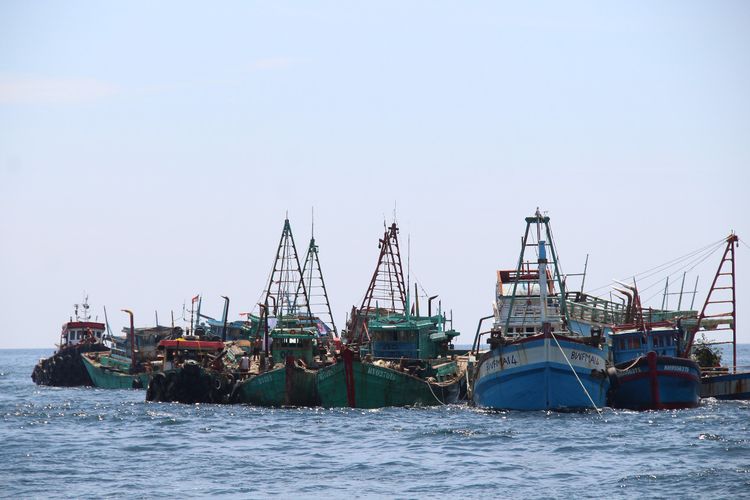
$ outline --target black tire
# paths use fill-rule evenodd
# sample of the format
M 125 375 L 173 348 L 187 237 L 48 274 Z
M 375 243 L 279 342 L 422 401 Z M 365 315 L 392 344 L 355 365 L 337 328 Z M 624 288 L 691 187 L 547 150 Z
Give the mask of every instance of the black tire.
M 160 402 L 164 401 L 164 392 L 166 384 L 166 376 L 162 373 L 158 373 L 152 377 L 149 383 L 147 391 L 146 398 L 149 401 Z

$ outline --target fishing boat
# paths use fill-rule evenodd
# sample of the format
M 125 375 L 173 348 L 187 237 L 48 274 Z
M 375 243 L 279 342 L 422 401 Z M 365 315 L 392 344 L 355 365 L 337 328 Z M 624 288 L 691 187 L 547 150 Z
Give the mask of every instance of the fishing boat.
M 410 308 L 407 287 L 404 281 L 398 241 L 398 228 L 394 222 L 385 232 L 380 242 L 380 253 L 374 274 L 360 308 L 353 308 L 345 335 L 346 344 L 337 352 L 336 363 L 317 371 L 317 390 L 322 407 L 378 408 L 392 406 L 433 405 L 457 402 L 465 396 L 465 375 L 466 361 L 454 355 L 451 342 L 459 333 L 446 326 L 447 321 L 444 313 L 432 314 L 431 303 L 437 296 L 430 297 L 427 316 L 421 316 L 416 293 L 414 311 Z
M 109 389 L 142 389 L 147 387 L 151 370 L 150 362 L 156 358 L 156 346 L 160 340 L 175 335 L 179 336 L 180 329 L 163 326 L 158 326 L 150 328 L 134 328 L 132 311 L 122 310 L 130 316 L 130 325 L 126 338 L 110 337 L 111 348 L 107 351 L 87 353 L 82 356 L 83 363 L 94 386 L 98 388 Z
M 594 329 L 587 336 L 567 329 L 567 313 L 565 305 L 565 284 L 561 275 L 548 217 L 537 211 L 534 216 L 526 218 L 526 227 L 517 269 L 499 272 L 494 314 L 480 320 L 470 356 L 471 374 L 471 399 L 475 406 L 491 409 L 524 410 L 572 410 L 599 409 L 605 405 L 610 382 L 606 372 L 608 351 L 600 330 Z M 537 246 L 538 256 L 536 270 L 525 259 L 526 248 Z M 494 318 L 493 327 L 489 332 L 481 332 L 482 320 Z M 488 351 L 480 351 L 482 337 L 487 335 Z M 529 240 L 532 227 L 536 229 L 536 246 Z M 546 256 L 549 247 L 551 262 Z
M 249 375 L 238 384 L 233 399 L 241 403 L 263 406 L 318 406 L 320 402 L 317 390 L 317 371 L 335 362 L 332 355 L 334 342 L 337 338 L 335 326 L 320 265 L 318 249 L 313 232 L 303 267 L 300 263 L 288 217 L 285 221 L 261 311 L 263 330 L 263 352 L 251 362 Z M 312 311 L 315 306 L 321 307 L 320 313 Z M 320 302 L 311 304 L 311 296 Z M 321 316 L 328 320 L 331 326 L 325 323 Z
M 162 340 L 158 345 L 159 358 L 152 363 L 152 373 L 146 392 L 146 400 L 154 402 L 176 402 L 188 404 L 201 403 L 228 403 L 235 383 L 239 376 L 239 360 L 249 350 L 249 341 L 242 341 L 225 343 L 219 340 L 205 340 L 193 335 L 178 338 Z
M 251 318 L 247 321 L 228 322 L 229 297 L 223 296 L 224 308 L 221 322 L 201 313 L 202 295 L 193 296 L 186 334 L 173 336 L 158 343 L 156 359 L 150 363 L 151 375 L 147 390 L 146 400 L 155 402 L 204 403 L 229 403 L 236 385 L 247 373 L 241 369 L 241 360 L 252 352 L 254 336 L 258 329 Z
M 31 377 L 36 384 L 43 385 L 68 387 L 79 386 L 91 386 L 92 382 L 85 368 L 81 358 L 82 353 L 106 351 L 108 347 L 104 345 L 103 340 L 105 333 L 105 324 L 91 319 L 87 295 L 82 304 L 74 304 L 74 314 L 69 321 L 63 324 L 59 343 L 55 352 L 52 356 L 40 360 L 33 370 Z
M 307 407 L 319 405 L 316 383 L 316 370 L 328 363 L 327 352 L 321 341 L 318 329 L 309 316 L 300 316 L 284 315 L 278 319 L 269 336 L 271 343 L 270 357 L 266 358 L 251 367 L 251 376 L 239 385 L 236 397 L 239 402 L 259 406 L 302 406 Z
M 700 401 L 700 381 L 701 371 L 698 363 L 681 355 L 682 329 L 667 325 L 657 326 L 646 324 L 638 328 L 618 331 L 611 335 L 613 361 L 615 366 L 610 369 L 611 383 L 609 406 L 616 408 L 639 410 L 677 409 L 698 407 Z

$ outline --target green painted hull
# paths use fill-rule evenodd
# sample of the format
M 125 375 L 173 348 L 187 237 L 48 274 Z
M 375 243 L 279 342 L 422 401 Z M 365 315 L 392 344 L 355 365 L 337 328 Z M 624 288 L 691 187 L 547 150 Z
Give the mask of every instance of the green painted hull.
M 81 356 L 84 365 L 95 387 L 109 389 L 130 389 L 134 388 L 134 384 L 137 379 L 140 383 L 140 388 L 148 387 L 149 377 L 148 373 L 132 374 L 128 374 L 106 367 L 90 359 L 86 356 Z
M 316 372 L 295 366 L 293 367 L 280 367 L 252 377 L 242 382 L 238 387 L 237 398 L 240 403 L 269 407 L 292 406 L 299 406 L 303 407 L 320 406 L 316 384 Z
M 354 360 L 352 364 L 354 383 L 354 407 L 368 409 L 395 406 L 434 405 L 455 402 L 460 396 L 462 380 L 461 376 L 451 383 L 439 384 L 431 384 L 417 377 L 392 369 Z M 317 389 L 322 407 L 349 407 L 344 363 L 340 362 L 317 371 Z

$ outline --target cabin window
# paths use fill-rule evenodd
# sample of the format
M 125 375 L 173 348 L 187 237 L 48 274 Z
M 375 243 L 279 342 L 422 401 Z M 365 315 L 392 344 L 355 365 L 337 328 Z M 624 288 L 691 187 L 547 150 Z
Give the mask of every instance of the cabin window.
M 76 340 L 77 338 L 77 332 L 75 331 L 71 331 L 70 334 L 70 339 L 72 340 Z
M 534 328 L 532 327 L 527 327 L 526 330 L 527 333 L 532 333 L 534 332 Z

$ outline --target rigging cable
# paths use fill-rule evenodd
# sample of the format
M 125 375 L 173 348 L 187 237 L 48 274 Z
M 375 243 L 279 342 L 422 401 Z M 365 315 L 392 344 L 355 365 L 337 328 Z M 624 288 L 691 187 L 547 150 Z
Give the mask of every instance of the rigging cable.
M 624 281 L 630 277 L 647 279 L 647 278 L 659 273 L 670 267 L 682 262 L 682 261 L 691 259 L 697 255 L 701 254 L 705 251 L 714 247 L 718 247 L 726 242 L 726 238 L 723 238 L 710 244 L 669 261 L 641 272 L 622 279 L 619 281 Z M 610 287 L 610 283 L 605 285 L 588 290 L 588 294 L 594 292 Z

